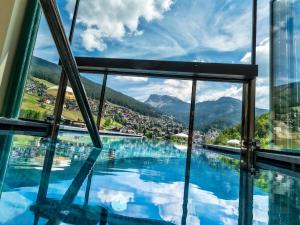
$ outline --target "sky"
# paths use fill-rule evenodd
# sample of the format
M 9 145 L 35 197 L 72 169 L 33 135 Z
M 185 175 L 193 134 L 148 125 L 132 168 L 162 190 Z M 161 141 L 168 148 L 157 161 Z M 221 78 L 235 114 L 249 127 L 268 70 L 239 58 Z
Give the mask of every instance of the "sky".
M 79 56 L 166 60 L 212 62 L 246 64 L 250 62 L 252 11 L 252 1 L 238 0 L 144 0 L 81 0 L 72 46 L 73 54 Z M 189 102 L 191 94 L 191 81 L 131 77 L 109 76 L 107 86 L 131 96 L 141 101 L 145 101 L 151 94 L 165 94 L 177 97 L 182 100 Z M 259 75 L 257 80 L 256 103 L 257 107 L 269 109 L 269 0 L 259 0 L 258 6 L 257 57 L 257 62 L 259 66 Z M 197 101 L 216 100 L 221 97 L 226 96 L 241 99 L 243 87 L 239 84 L 198 81 L 197 90 Z M 58 55 L 46 22 L 42 17 L 34 51 L 34 55 L 53 62 L 57 63 Z M 59 0 L 58 5 L 65 27 L 65 32 L 69 32 L 75 0 Z M 82 75 L 96 82 L 102 82 L 101 75 Z

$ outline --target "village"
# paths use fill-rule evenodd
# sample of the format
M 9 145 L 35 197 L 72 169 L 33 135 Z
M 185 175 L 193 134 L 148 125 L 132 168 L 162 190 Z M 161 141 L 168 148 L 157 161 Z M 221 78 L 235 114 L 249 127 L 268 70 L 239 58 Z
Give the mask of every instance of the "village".
M 144 136 L 148 138 L 171 139 L 181 142 L 186 142 L 187 140 L 188 128 L 171 116 L 163 114 L 160 114 L 156 117 L 144 115 L 122 106 L 117 105 L 105 100 L 104 106 L 102 112 L 100 129 L 108 131 L 120 132 L 120 133 Z M 26 93 L 37 96 L 41 109 L 49 108 L 53 109 L 57 92 L 57 86 L 49 87 L 40 80 L 37 80 L 33 78 L 29 78 L 26 87 Z M 74 113 L 79 114 L 79 108 L 70 88 L 68 86 L 63 110 Z M 65 125 L 84 127 L 83 119 L 80 115 L 75 119 L 69 116 L 64 116 L 62 122 Z M 217 135 L 215 132 L 209 132 L 203 136 L 199 131 L 194 131 L 194 142 L 200 143 L 204 139 L 208 140 Z M 88 97 L 89 103 L 95 118 L 98 113 L 99 104 L 99 100 Z M 51 122 L 51 111 L 47 114 L 43 113 L 40 119 Z M 24 118 L 27 119 L 37 119 L 35 118 Z M 70 112 L 66 115 L 72 115 Z

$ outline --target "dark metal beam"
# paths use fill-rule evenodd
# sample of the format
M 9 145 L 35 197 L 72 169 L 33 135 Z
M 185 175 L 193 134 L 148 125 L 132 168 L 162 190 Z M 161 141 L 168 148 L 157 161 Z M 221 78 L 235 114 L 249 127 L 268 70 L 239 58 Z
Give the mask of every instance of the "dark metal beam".
M 50 128 L 50 124 L 43 122 L 24 120 L 16 119 L 12 119 L 0 117 L 0 134 L 5 134 L 3 135 L 10 134 L 21 134 L 34 136 L 38 136 L 45 137 L 48 135 Z
M 190 62 L 172 61 L 143 60 L 127 59 L 94 58 L 90 57 L 76 57 L 76 61 L 81 72 L 94 73 L 103 73 L 107 72 L 111 75 L 118 74 L 116 75 L 137 76 L 144 76 L 156 78 L 169 78 L 178 79 L 201 80 L 201 79 L 208 80 L 240 82 L 253 79 L 257 76 L 258 69 L 257 65 L 233 64 L 211 63 Z
M 257 26 L 257 0 L 253 0 L 252 13 L 252 45 L 251 64 L 254 65 L 256 64 L 256 42 Z
M 252 225 L 253 221 L 253 190 L 254 174 L 255 170 L 254 166 L 255 158 L 255 154 L 254 152 L 256 148 L 255 133 L 255 112 L 256 76 L 254 78 L 248 81 L 244 82 L 243 87 L 242 119 L 241 134 L 242 143 L 240 165 L 240 178 L 239 201 L 239 216 L 238 225 Z M 257 9 L 257 0 L 253 0 L 252 15 L 252 45 L 251 64 L 254 65 L 256 64 L 256 43 Z
M 185 225 L 187 221 L 186 221 L 188 213 L 188 195 L 189 193 L 190 175 L 191 162 L 192 152 L 193 137 L 194 123 L 195 109 L 197 80 L 193 80 L 192 86 L 191 101 L 190 111 L 189 122 L 189 131 L 188 138 L 187 155 L 186 160 L 185 179 L 184 191 L 183 202 L 183 210 L 181 224 Z
M 241 162 L 241 169 L 245 169 L 254 171 L 254 165 L 255 159 L 254 152 L 257 146 L 255 139 L 255 106 L 256 84 L 256 77 L 253 79 L 246 81 L 243 85 L 243 92 L 242 115 L 242 122 L 241 137 L 242 141 Z M 251 64 L 255 66 L 256 60 L 256 33 L 257 27 L 256 29 L 257 23 L 257 0 L 253 0 L 252 17 L 252 45 Z
M 73 56 L 69 42 L 64 31 L 63 24 L 56 4 L 54 0 L 40 0 L 41 5 L 47 22 L 48 24 L 55 43 L 60 56 L 63 68 L 67 75 L 74 92 L 77 102 L 90 134 L 92 140 L 95 147 L 101 148 L 102 145 L 95 122 L 92 113 L 91 109 L 89 105 L 85 90 L 80 79 L 80 76 L 75 59 Z
M 255 80 L 251 80 L 243 85 L 243 93 L 242 112 L 242 116 L 241 137 L 242 141 L 241 156 L 241 169 L 252 170 L 253 170 L 254 162 L 254 151 L 256 147 L 255 134 Z
M 276 0 L 271 0 L 270 3 L 270 28 L 269 32 L 270 32 L 269 61 L 269 70 L 270 76 L 269 74 L 270 79 L 269 88 L 269 96 L 270 108 L 270 112 L 274 112 L 275 106 L 275 101 L 273 101 L 272 96 L 274 95 L 275 91 L 275 86 L 274 75 L 275 69 L 274 71 L 275 63 L 274 65 L 275 58 L 274 58 L 276 54 L 278 54 L 276 51 L 274 40 L 275 30 L 275 20 L 274 16 L 275 4 Z M 270 113 L 270 121 L 274 121 L 275 119 L 275 113 Z M 275 139 L 276 137 L 275 132 L 271 132 L 271 136 L 272 140 L 277 140 Z M 274 124 L 270 123 L 270 130 L 273 131 L 273 125 Z
M 103 79 L 101 91 L 99 102 L 98 112 L 97 119 L 97 124 L 98 130 L 100 130 L 101 118 L 103 110 L 104 103 L 105 101 L 105 95 L 107 80 L 107 75 L 108 77 L 107 73 L 105 73 Z

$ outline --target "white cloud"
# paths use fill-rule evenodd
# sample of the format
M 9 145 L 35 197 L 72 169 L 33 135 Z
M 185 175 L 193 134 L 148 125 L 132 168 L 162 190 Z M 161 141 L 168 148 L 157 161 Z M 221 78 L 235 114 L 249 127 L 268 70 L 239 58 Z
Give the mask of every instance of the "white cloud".
M 269 38 L 265 38 L 264 40 L 259 43 L 256 47 L 256 57 L 257 55 L 258 64 L 264 64 L 260 66 L 265 66 L 265 64 L 268 64 L 269 58 L 269 44 L 270 46 Z M 251 56 L 252 56 L 251 52 L 247 52 L 241 60 L 240 60 L 242 63 L 249 64 L 251 63 Z
M 183 80 L 175 80 L 167 79 L 160 82 L 150 82 L 146 85 L 133 87 L 128 89 L 128 93 L 129 93 L 137 99 L 141 101 L 145 101 L 151 94 L 168 95 L 176 97 L 184 101 L 189 102 L 190 102 L 191 91 L 192 83 L 191 81 Z
M 151 82 L 146 85 L 140 86 L 136 86 L 128 89 L 127 92 L 132 96 L 141 101 L 146 101 L 151 94 L 167 95 L 176 97 L 186 102 L 190 102 L 191 98 L 192 85 L 192 81 L 186 80 L 177 80 L 167 79 L 160 82 Z M 214 82 L 197 81 L 197 93 L 196 100 L 197 102 L 208 101 L 212 101 L 217 100 L 222 97 L 230 97 L 242 100 L 242 85 L 237 84 L 233 84 Z
M 77 22 L 81 24 L 84 28 L 83 32 L 81 34 L 82 42 L 83 46 L 87 51 L 91 51 L 95 50 L 102 51 L 106 48 L 105 39 L 115 39 L 121 41 L 126 34 L 137 35 L 142 34 L 142 31 L 138 29 L 139 21 L 143 19 L 148 22 L 163 18 L 163 13 L 169 10 L 172 4 L 172 0 L 113 0 L 115 1 L 107 0 L 96 0 L 92 1 L 81 1 Z M 74 7 L 74 0 L 68 0 L 66 8 L 70 16 L 72 15 Z
M 256 49 L 256 53 L 258 68 L 258 74 L 256 90 L 256 106 L 262 108 L 269 109 L 269 93 L 270 95 L 269 88 L 269 54 L 270 42 L 269 38 L 265 38 L 257 45 Z M 251 52 L 247 52 L 242 58 L 240 61 L 247 64 L 251 63 Z
M 197 97 L 197 101 L 199 102 L 208 101 L 212 101 L 217 100 L 222 97 L 230 97 L 235 98 L 241 100 L 242 98 L 242 86 L 240 85 L 234 85 L 234 84 L 227 88 L 225 88 L 215 87 L 210 81 L 207 85 L 204 81 L 202 84 L 202 87 L 200 83 L 198 94 Z
M 106 48 L 106 44 L 104 42 L 101 38 L 102 37 L 100 32 L 96 29 L 90 28 L 88 28 L 84 31 L 86 32 L 81 33 L 82 43 L 85 48 L 87 51 L 91 51 L 95 50 L 102 51 Z
M 134 193 L 122 191 L 113 190 L 109 189 L 102 188 L 97 194 L 98 198 L 100 199 L 102 203 L 110 203 L 112 207 L 115 211 L 123 211 L 127 209 L 127 207 L 128 203 L 133 201 L 134 199 Z

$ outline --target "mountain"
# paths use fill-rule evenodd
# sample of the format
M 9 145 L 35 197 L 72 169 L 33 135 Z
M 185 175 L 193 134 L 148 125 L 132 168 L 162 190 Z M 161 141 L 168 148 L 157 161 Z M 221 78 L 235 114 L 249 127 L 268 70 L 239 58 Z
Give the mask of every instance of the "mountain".
M 108 101 L 114 104 L 125 107 L 139 113 L 143 115 L 157 117 L 161 116 L 161 112 L 155 108 L 149 105 L 139 101 L 133 98 L 116 91 L 106 86 L 106 91 L 105 96 Z M 50 62 L 46 60 L 33 56 L 31 62 L 29 73 L 29 75 L 38 78 L 48 81 L 54 84 L 58 85 L 59 83 L 61 72 L 61 67 L 56 64 Z M 85 88 L 88 97 L 95 99 L 99 99 L 100 93 L 103 86 L 94 82 L 86 78 L 81 76 L 81 80 Z
M 144 102 L 149 105 L 150 105 L 155 108 L 162 112 L 175 117 L 178 121 L 183 122 L 186 126 L 188 123 L 190 104 L 179 99 L 178 98 L 166 95 L 161 95 L 153 94 L 149 96 L 149 98 Z
M 242 103 L 240 100 L 229 97 L 222 97 L 215 101 L 208 101 L 200 102 L 196 103 L 195 120 L 195 128 L 204 131 L 206 131 L 212 128 L 219 129 L 224 129 L 224 128 L 239 124 L 241 121 L 241 117 Z M 175 117 L 179 121 L 187 125 L 189 120 L 189 116 L 190 104 L 179 99 L 178 98 L 166 95 L 150 95 L 148 99 L 144 102 L 156 108 L 162 112 Z M 256 108 L 256 115 L 258 116 L 266 112 L 267 110 Z

